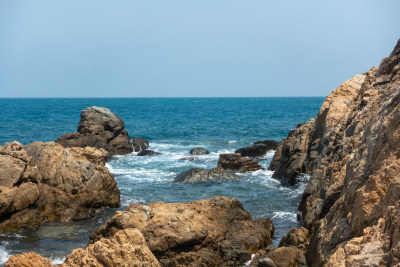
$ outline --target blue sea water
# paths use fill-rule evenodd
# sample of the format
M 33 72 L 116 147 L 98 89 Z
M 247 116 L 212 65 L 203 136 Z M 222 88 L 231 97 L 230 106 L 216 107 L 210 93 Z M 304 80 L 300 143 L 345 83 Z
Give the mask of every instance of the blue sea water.
M 270 217 L 275 224 L 276 230 L 273 244 L 277 245 L 280 239 L 290 228 L 299 224 L 296 219 L 297 207 L 306 183 L 301 183 L 295 187 L 284 187 L 276 180 L 272 178 L 272 172 L 267 169 L 275 151 L 268 152 L 266 156 L 258 159 L 260 164 L 266 169 L 241 175 L 241 181 L 218 183 L 184 184 L 171 183 L 174 177 L 181 172 L 193 167 L 212 168 L 216 166 L 220 153 L 232 152 L 241 147 L 251 145 L 254 141 L 269 139 L 280 141 L 298 124 L 316 116 L 324 98 L 313 98 L 100 98 L 36 99 L 0 99 L 0 113 L 2 121 L 0 125 L 0 143 L 16 141 L 26 144 L 35 141 L 54 141 L 60 136 L 71 132 L 75 132 L 80 119 L 80 111 L 90 106 L 101 106 L 109 108 L 124 120 L 125 126 L 131 137 L 138 136 L 149 140 L 151 149 L 160 152 L 160 156 L 140 157 L 133 153 L 128 155 L 113 157 L 106 165 L 114 175 L 121 193 L 121 210 L 131 203 L 170 202 L 185 202 L 220 195 L 238 198 L 254 218 Z M 45 225 L 36 230 L 30 228 L 0 235 L 0 264 L 4 263 L 9 255 L 26 251 L 33 251 L 59 262 L 75 248 L 84 247 L 88 241 L 88 236 L 114 213 L 116 209 L 108 209 L 98 217 L 88 221 L 59 224 L 55 223 Z M 190 148 L 201 146 L 211 151 L 209 155 L 200 156 L 194 161 L 184 161 L 180 159 L 189 155 Z

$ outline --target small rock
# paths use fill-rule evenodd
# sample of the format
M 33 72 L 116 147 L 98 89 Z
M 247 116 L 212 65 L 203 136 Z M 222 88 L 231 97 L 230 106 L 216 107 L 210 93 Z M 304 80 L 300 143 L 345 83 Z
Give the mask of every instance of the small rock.
M 193 157 L 183 157 L 185 158 L 181 158 L 180 160 L 184 160 L 193 161 L 197 160 L 199 158 Z
M 147 150 L 149 148 L 149 144 L 148 140 L 139 137 L 135 137 L 132 141 L 132 144 L 134 148 L 135 152 L 144 151 L 142 150 Z
M 210 170 L 197 168 L 193 168 L 181 173 L 177 176 L 175 177 L 174 182 L 191 183 L 201 182 L 218 181 L 237 180 L 241 178 L 231 171 L 217 170 L 216 169 Z
M 189 153 L 192 155 L 205 155 L 210 153 L 209 151 L 201 147 L 198 147 L 191 149 Z
M 140 152 L 136 155 L 141 156 L 151 156 L 160 155 L 161 153 L 153 151 L 154 150 L 144 150 Z

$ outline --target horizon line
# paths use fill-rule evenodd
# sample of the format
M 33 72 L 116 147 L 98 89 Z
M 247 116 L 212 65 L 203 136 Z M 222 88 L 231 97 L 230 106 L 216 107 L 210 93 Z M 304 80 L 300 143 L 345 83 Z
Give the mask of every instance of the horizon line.
M 122 97 L 124 96 L 118 97 L 113 96 L 91 97 L 61 97 L 63 96 L 57 97 L 53 97 L 49 96 L 51 97 L 0 97 L 0 99 L 77 99 L 82 98 L 93 99 L 112 98 L 116 99 L 127 98 L 135 99 L 133 98 L 155 98 L 153 99 L 160 98 L 315 98 L 328 97 L 326 96 L 209 96 L 211 97 L 203 96 L 171 96 L 149 97 L 143 97 L 139 96 L 135 97 Z

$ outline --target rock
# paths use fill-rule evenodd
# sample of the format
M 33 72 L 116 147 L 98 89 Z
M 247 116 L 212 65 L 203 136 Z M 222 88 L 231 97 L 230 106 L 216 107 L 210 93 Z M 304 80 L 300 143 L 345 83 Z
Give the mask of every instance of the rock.
M 27 252 L 29 253 L 24 253 L 16 255 L 11 255 L 7 262 L 6 262 L 4 266 L 7 267 L 51 267 L 53 266 L 51 260 L 43 257 L 32 252 Z
M 253 145 L 248 147 L 244 147 L 239 149 L 235 151 L 235 153 L 239 153 L 244 157 L 255 157 L 264 156 L 268 150 L 266 145 L 262 144 L 255 144 Z
M 198 147 L 191 149 L 189 153 L 192 155 L 205 155 L 210 153 L 209 151 L 201 147 Z
M 257 266 L 280 267 L 293 266 L 306 267 L 308 266 L 305 254 L 305 251 L 299 248 L 292 246 L 288 247 L 282 247 L 276 248 L 272 247 L 268 247 L 265 249 L 258 251 L 248 266 L 253 267 Z
M 151 156 L 160 155 L 161 153 L 153 151 L 154 150 L 144 150 L 140 152 L 136 155 L 139 156 Z
M 5 182 L 0 185 L 0 215 L 3 219 L 0 223 L 0 233 L 10 229 L 17 229 L 22 226 L 39 226 L 44 222 L 79 220 L 91 217 L 102 208 L 107 206 L 114 207 L 119 207 L 119 191 L 113 176 L 104 165 L 107 152 L 101 149 L 89 148 L 65 148 L 58 144 L 51 142 L 47 143 L 35 142 L 24 147 L 19 143 L 15 142 L 0 147 L 0 162 L 13 162 L 18 160 L 24 163 L 22 171 L 17 166 L 18 175 L 14 175 L 15 179 L 13 183 Z M 1 182 L 8 179 L 0 179 Z
M 175 177 L 174 182 L 189 183 L 203 182 L 218 181 L 238 180 L 241 178 L 231 171 L 217 170 L 216 169 L 210 170 L 197 168 L 193 168 L 179 174 L 179 175 Z
M 399 122 L 400 98 L 399 94 L 400 82 L 400 40 L 390 56 L 384 59 L 378 68 L 374 68 L 363 74 L 357 75 L 346 81 L 331 93 L 324 102 L 313 125 L 299 127 L 280 143 L 270 167 L 281 176 L 292 177 L 301 172 L 309 173 L 311 177 L 305 190 L 299 208 L 303 217 L 302 226 L 311 231 L 310 245 L 307 250 L 307 258 L 310 266 L 394 266 L 400 264 L 400 196 L 400 184 L 399 180 L 400 164 L 400 126 Z
M 264 140 L 262 141 L 256 141 L 254 144 L 254 145 L 261 144 L 265 145 L 267 148 L 267 150 L 276 150 L 278 148 L 279 142 L 278 142 L 274 140 Z
M 216 168 L 216 169 L 223 170 L 233 170 L 237 172 L 242 172 L 253 171 L 262 169 L 262 167 L 256 162 L 250 159 L 241 157 L 241 153 L 230 153 L 226 154 L 220 154 L 218 164 Z
M 151 203 L 147 205 L 132 204 L 124 211 L 119 211 L 91 236 L 91 244 L 105 237 L 112 237 L 119 231 L 125 229 L 136 229 L 143 233 L 149 248 L 163 266 L 199 266 L 222 265 L 240 265 L 253 253 L 265 247 L 270 243 L 274 229 L 273 225 L 269 219 L 252 220 L 250 214 L 244 210 L 242 205 L 238 200 L 225 197 L 216 197 L 209 199 L 200 200 L 190 203 Z
M 199 159 L 195 157 L 185 157 L 183 158 L 182 158 L 179 160 L 183 160 L 194 161 Z
M 145 150 L 147 150 L 149 148 L 149 144 L 148 140 L 139 137 L 135 137 L 134 139 L 133 137 L 132 143 L 135 152 L 139 152 Z
M 145 266 L 158 267 L 160 265 L 155 256 L 151 253 L 141 232 L 134 229 L 119 230 L 112 238 L 103 238 L 93 244 L 88 245 L 85 249 L 76 249 L 67 256 L 65 262 L 55 266 L 64 267 L 71 267 L 90 266 L 94 267 L 113 266 Z M 9 260 L 5 264 L 6 267 L 18 267 L 22 266 L 31 267 L 49 267 L 53 266 L 50 259 L 44 258 L 34 253 L 30 252 L 11 256 Z
M 288 233 L 282 238 L 279 244 L 279 247 L 285 246 L 287 247 L 292 246 L 306 248 L 308 244 L 310 236 L 310 234 L 309 230 L 301 226 L 298 230 L 296 227 L 292 227 Z
M 55 141 L 65 147 L 88 147 L 102 148 L 109 152 L 112 155 L 121 155 L 130 153 L 133 151 L 133 147 L 130 141 L 129 135 L 125 129 L 123 120 L 118 116 L 106 108 L 93 106 L 85 109 L 81 113 L 81 119 L 78 126 L 77 133 L 72 133 L 61 136 Z

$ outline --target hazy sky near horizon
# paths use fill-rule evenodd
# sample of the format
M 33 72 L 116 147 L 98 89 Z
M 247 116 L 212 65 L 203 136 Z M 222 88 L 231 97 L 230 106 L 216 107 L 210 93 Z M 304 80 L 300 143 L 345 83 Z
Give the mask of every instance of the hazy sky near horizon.
M 389 55 L 400 36 L 399 0 L 309 1 L 288 0 L 284 1 L 238 0 L 198 1 L 176 0 L 160 1 L 148 0 L 144 1 L 124 0 L 115 1 L 97 0 L 53 0 L 25 1 L 5 0 L 0 2 L 0 97 L 186 97 L 297 96 L 326 96 L 341 83 L 353 75 L 367 71 L 370 67 L 379 65 L 382 58 Z

